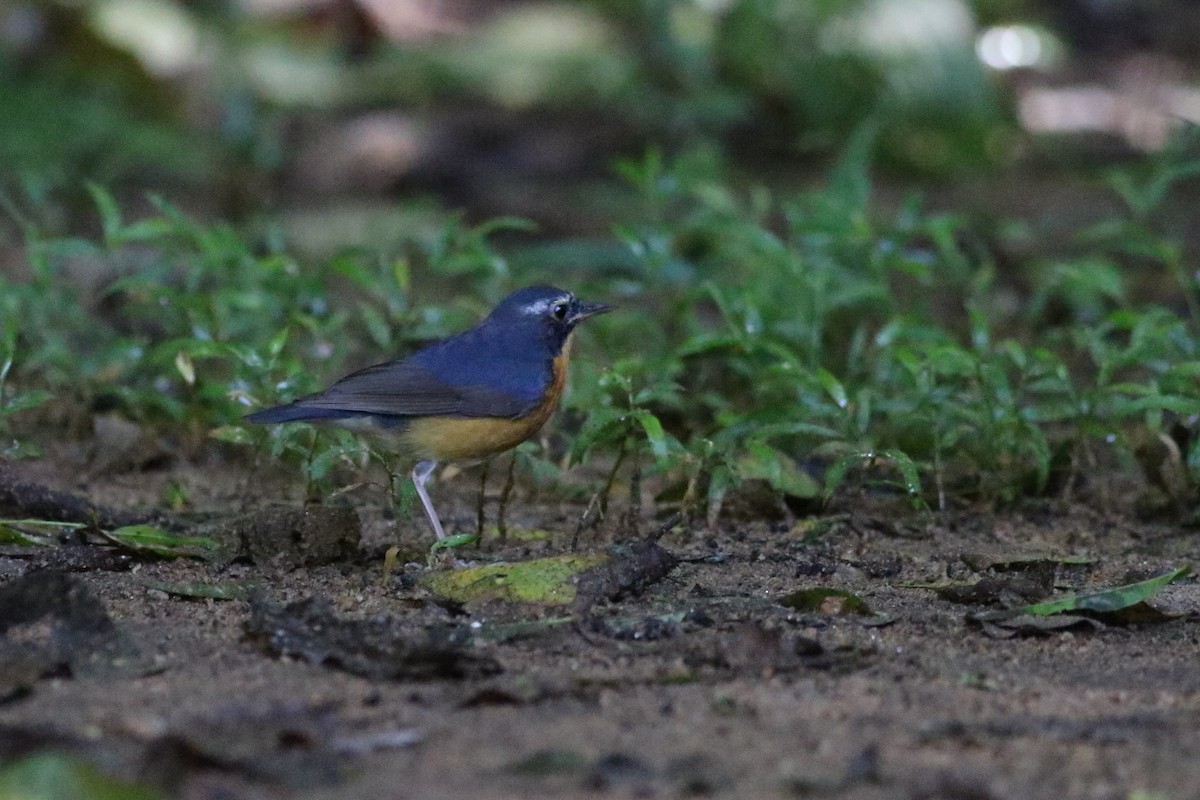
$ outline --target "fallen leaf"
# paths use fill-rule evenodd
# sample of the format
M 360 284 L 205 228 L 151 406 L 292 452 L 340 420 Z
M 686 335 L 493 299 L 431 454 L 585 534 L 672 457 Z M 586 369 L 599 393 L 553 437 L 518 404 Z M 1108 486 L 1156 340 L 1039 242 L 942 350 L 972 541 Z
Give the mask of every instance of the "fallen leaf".
M 220 558 L 222 548 L 216 540 L 208 537 L 176 534 L 151 525 L 128 525 L 109 531 L 101 531 L 102 537 L 123 548 L 140 553 L 146 553 L 165 558 L 192 557 L 210 560 Z
M 865 616 L 873 613 L 865 601 L 849 591 L 833 588 L 813 588 L 796 591 L 781 598 L 777 601 L 785 607 L 797 610 L 832 615 L 856 614 Z
M 1082 594 L 1074 594 L 1055 599 L 1002 610 L 984 612 L 968 615 L 967 620 L 973 623 L 1023 633 L 1054 631 L 1085 625 L 1096 627 L 1101 623 L 1118 624 L 1165 621 L 1174 618 L 1155 609 L 1146 602 L 1164 587 L 1190 573 L 1192 568 L 1188 565 L 1147 580 Z
M 577 578 L 583 573 L 608 561 L 607 555 L 578 555 L 572 554 L 544 558 L 521 562 L 504 562 L 460 569 L 442 570 L 429 573 L 420 579 L 419 585 L 441 598 L 464 604 L 479 604 L 494 601 L 514 602 L 547 605 L 570 605 L 577 597 Z

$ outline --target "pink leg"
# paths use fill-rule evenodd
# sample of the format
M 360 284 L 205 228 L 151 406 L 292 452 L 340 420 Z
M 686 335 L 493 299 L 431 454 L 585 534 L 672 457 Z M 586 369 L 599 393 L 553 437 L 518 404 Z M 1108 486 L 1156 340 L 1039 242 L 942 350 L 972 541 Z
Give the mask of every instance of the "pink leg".
M 445 533 L 425 487 L 426 482 L 439 462 L 428 460 L 417 463 L 412 472 L 412 479 L 427 518 L 438 540 L 445 539 Z

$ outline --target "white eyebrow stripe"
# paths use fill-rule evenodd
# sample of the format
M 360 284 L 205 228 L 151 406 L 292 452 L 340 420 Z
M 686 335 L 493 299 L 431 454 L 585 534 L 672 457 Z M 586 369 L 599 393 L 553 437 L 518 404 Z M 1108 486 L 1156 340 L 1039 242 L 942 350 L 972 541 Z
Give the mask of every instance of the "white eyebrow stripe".
M 522 307 L 522 313 L 528 315 L 545 315 L 553 306 L 563 302 L 570 302 L 570 295 L 565 295 L 556 298 L 540 300 L 533 302 Z

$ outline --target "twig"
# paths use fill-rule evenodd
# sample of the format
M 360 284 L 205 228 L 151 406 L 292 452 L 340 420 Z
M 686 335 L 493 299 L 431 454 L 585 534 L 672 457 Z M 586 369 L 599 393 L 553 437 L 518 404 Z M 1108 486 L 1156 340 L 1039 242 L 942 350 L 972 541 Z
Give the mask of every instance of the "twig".
M 599 499 L 600 493 L 598 492 L 593 495 L 578 522 L 571 539 L 570 549 L 573 551 L 577 549 L 578 541 L 581 534 L 588 522 L 589 516 L 595 508 Z
M 667 533 L 676 526 L 686 521 L 686 514 L 682 511 L 674 514 L 647 537 L 647 541 L 657 542 Z
M 598 520 L 601 521 L 607 517 L 608 500 L 614 484 L 619 469 L 622 465 L 627 453 L 628 436 L 622 442 L 617 457 L 600 494 L 600 512 Z
M 628 439 L 624 439 L 616 459 L 608 475 L 604 487 L 593 495 L 578 522 L 572 537 L 570 548 L 574 551 L 577 547 L 579 538 L 583 530 L 599 524 L 606 517 L 608 500 L 618 471 L 625 457 Z M 599 513 L 593 517 L 592 512 L 599 506 Z
M 635 450 L 633 458 L 633 464 L 630 475 L 630 502 L 626 518 L 626 529 L 630 535 L 635 537 L 639 535 L 642 510 L 641 487 L 641 460 L 638 456 L 639 452 Z

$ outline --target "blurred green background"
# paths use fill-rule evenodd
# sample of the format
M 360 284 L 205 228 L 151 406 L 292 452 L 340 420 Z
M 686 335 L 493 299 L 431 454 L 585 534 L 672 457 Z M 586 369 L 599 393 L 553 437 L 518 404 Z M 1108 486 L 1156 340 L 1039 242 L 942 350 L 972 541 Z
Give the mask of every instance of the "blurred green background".
M 122 205 L 144 206 L 147 193 L 158 193 L 186 211 L 243 224 L 279 218 L 292 245 L 320 257 L 352 244 L 382 247 L 430 224 L 440 211 L 463 209 L 471 221 L 512 214 L 534 221 L 539 236 L 605 237 L 631 200 L 613 170 L 614 161 L 658 147 L 669 153 L 707 151 L 728 169 L 728 179 L 791 191 L 814 181 L 860 126 L 874 125 L 873 160 L 885 186 L 926 188 L 935 204 L 992 214 L 1055 215 L 1068 225 L 1105 200 L 1071 185 L 1090 168 L 1161 149 L 1180 120 L 1200 114 L 1196 73 L 1200 11 L 1182 1 L 998 2 L 994 0 L 596 0 L 592 2 L 519 2 L 515 0 L 119 0 L 10 2 L 0 6 L 0 186 L 8 196 L 54 201 L 45 222 L 66 232 L 86 223 L 85 179 L 110 187 Z

